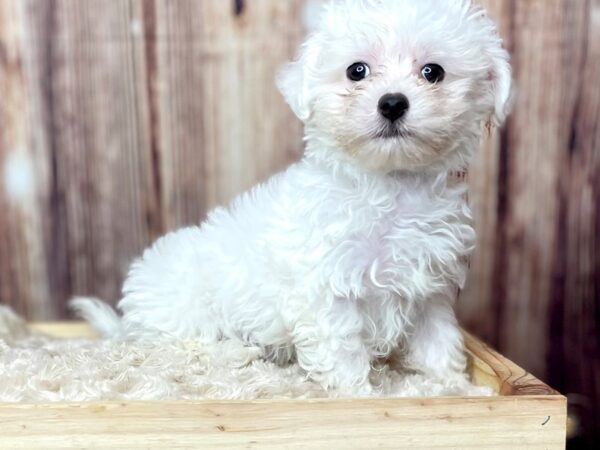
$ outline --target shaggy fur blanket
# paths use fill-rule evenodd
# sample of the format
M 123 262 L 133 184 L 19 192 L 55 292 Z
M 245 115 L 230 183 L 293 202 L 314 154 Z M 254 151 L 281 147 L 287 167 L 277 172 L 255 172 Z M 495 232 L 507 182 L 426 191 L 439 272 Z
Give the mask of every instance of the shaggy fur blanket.
M 327 392 L 308 378 L 295 363 L 282 367 L 264 360 L 259 349 L 226 341 L 209 347 L 190 341 L 141 341 L 131 342 L 77 338 L 59 339 L 31 332 L 23 320 L 7 308 L 0 306 L 0 402 L 33 402 L 115 400 L 180 400 L 225 399 L 295 398 L 336 397 L 336 392 Z M 380 388 L 378 396 L 492 395 L 491 390 L 464 383 L 428 379 L 420 374 L 401 373 L 385 365 L 372 370 L 371 381 Z

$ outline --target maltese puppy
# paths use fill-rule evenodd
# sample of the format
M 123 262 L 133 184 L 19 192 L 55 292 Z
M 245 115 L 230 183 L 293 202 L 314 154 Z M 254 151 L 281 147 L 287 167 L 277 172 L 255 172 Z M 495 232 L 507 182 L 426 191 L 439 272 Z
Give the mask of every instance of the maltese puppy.
M 93 299 L 75 299 L 72 306 L 103 335 L 126 337 L 159 334 L 210 343 L 226 338 L 261 347 L 267 356 L 281 363 L 294 357 L 307 374 L 326 388 L 364 395 L 373 390 L 368 377 L 374 361 L 401 354 L 405 367 L 435 377 L 466 377 L 463 342 L 452 304 L 466 277 L 466 260 L 476 240 L 462 186 L 450 182 L 449 173 L 464 169 L 479 146 L 486 125 L 499 125 L 505 120 L 511 85 L 509 58 L 490 18 L 469 0 L 337 0 L 325 5 L 319 25 L 303 45 L 298 59 L 283 69 L 278 80 L 279 88 L 295 114 L 306 124 L 306 149 L 304 159 L 234 200 L 228 208 L 217 208 L 200 227 L 185 228 L 162 237 L 132 264 L 119 305 L 121 318 L 107 305 Z

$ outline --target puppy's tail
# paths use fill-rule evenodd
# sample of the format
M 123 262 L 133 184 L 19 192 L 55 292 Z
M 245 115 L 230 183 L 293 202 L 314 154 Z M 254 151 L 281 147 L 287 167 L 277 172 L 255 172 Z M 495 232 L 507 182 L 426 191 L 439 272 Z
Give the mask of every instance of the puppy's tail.
M 122 333 L 121 320 L 114 309 L 106 303 L 98 299 L 89 297 L 78 297 L 73 299 L 69 303 L 70 309 L 74 311 L 77 316 L 82 318 L 88 322 L 101 336 L 105 338 L 114 337 Z

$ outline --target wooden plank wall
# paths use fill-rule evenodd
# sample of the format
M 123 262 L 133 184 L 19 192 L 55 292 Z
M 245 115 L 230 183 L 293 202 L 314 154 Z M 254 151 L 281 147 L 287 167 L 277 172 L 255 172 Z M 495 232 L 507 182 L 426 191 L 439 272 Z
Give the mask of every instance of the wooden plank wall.
M 302 17 L 307 0 L 220 0 L 113 0 L 105 2 L 74 0 L 0 0 L 0 293 L 0 300 L 35 321 L 66 317 L 65 300 L 73 294 L 94 294 L 114 302 L 127 265 L 150 241 L 170 229 L 202 220 L 207 210 L 290 163 L 301 155 L 301 129 L 273 87 L 276 67 L 292 56 L 303 32 Z M 516 361 L 570 396 L 586 430 L 600 429 L 600 213 L 600 0 L 481 0 L 497 20 L 513 57 L 517 92 L 514 112 L 507 126 L 490 137 L 469 174 L 480 239 L 469 281 L 458 303 L 462 323 Z
M 281 63 L 291 57 L 301 34 L 301 2 L 251 1 L 237 17 L 231 1 L 164 1 L 116 0 L 101 2 L 74 0 L 0 0 L 1 158 L 5 182 L 0 187 L 0 299 L 31 318 L 41 320 L 65 316 L 65 300 L 74 293 L 91 293 L 116 301 L 121 281 L 128 264 L 148 243 L 169 229 L 201 221 L 207 210 L 286 166 L 301 154 L 301 129 L 274 87 L 274 73 Z
M 459 301 L 459 317 L 466 327 L 493 344 L 509 357 L 569 396 L 572 411 L 586 435 L 581 448 L 588 448 L 593 438 L 597 449 L 600 444 L 600 87 L 600 0 L 485 0 L 491 12 L 498 21 L 512 55 L 516 88 L 515 108 L 507 126 L 485 145 L 479 160 L 470 170 L 471 194 L 475 206 L 479 241 L 467 287 Z

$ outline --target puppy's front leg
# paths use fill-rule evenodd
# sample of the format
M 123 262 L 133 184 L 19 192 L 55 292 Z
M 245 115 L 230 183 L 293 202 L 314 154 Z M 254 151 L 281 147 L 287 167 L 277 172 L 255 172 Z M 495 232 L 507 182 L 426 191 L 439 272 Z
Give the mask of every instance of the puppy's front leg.
M 326 338 L 314 336 L 296 345 L 299 365 L 308 372 L 311 378 L 327 389 L 334 389 L 344 394 L 363 396 L 371 394 L 372 390 L 369 380 L 369 375 L 371 367 L 368 353 L 359 335 L 355 334 L 350 336 L 331 336 Z
M 296 323 L 294 340 L 299 365 L 308 372 L 309 376 L 327 389 L 335 389 L 342 393 L 353 395 L 368 395 L 373 391 L 369 381 L 369 375 L 371 367 L 370 356 L 361 336 L 362 326 L 362 319 L 358 313 L 352 301 L 343 299 L 336 299 L 330 307 L 326 307 L 314 314 Z
M 408 351 L 406 364 L 411 368 L 422 372 L 427 375 L 440 378 L 449 378 L 466 379 L 466 359 L 463 338 L 454 313 L 451 302 L 448 298 L 441 295 L 427 300 L 420 310 L 414 323 L 412 332 L 408 338 L 407 346 Z

